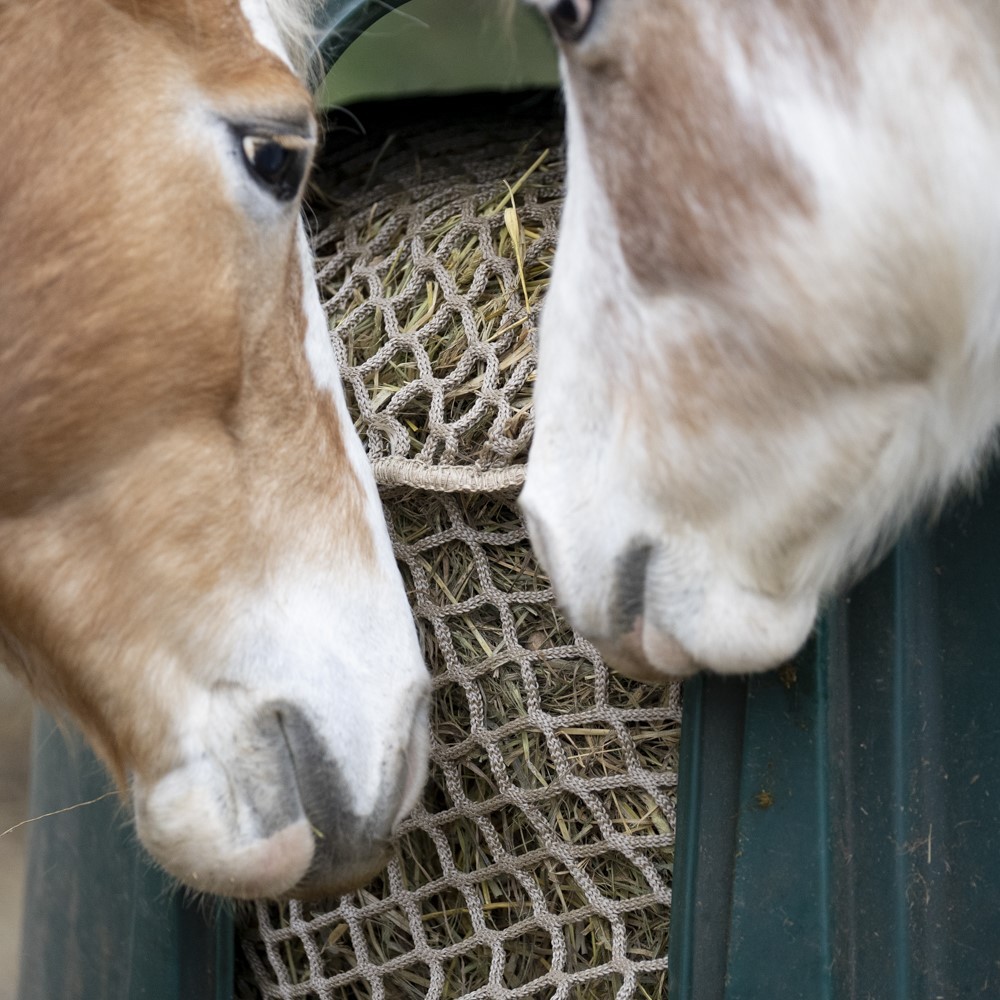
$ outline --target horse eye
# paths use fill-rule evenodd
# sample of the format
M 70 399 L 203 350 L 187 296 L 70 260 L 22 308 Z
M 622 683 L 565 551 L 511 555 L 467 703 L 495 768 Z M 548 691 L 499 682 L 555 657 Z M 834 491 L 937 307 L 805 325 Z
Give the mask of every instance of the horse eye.
M 246 167 L 253 178 L 279 201 L 289 201 L 295 198 L 299 191 L 305 174 L 308 160 L 307 150 L 300 142 L 284 142 L 281 137 L 244 135 L 242 139 L 242 149 Z
M 574 42 L 581 39 L 592 19 L 594 11 L 596 0 L 559 0 L 548 8 L 548 17 L 553 29 L 560 38 L 568 42 Z

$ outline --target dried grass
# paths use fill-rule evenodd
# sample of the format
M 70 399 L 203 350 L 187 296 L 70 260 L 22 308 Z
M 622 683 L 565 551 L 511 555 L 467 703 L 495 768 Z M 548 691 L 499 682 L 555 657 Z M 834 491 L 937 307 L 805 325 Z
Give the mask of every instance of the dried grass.
M 356 314 L 347 316 L 342 335 L 348 365 L 365 367 L 364 386 L 375 413 L 398 393 L 411 387 L 429 371 L 443 387 L 443 420 L 449 424 L 461 420 L 479 400 L 487 373 L 485 357 L 471 357 L 461 314 L 448 308 L 446 293 L 434 277 L 419 274 L 405 245 L 394 254 L 381 281 L 386 298 L 409 297 L 405 310 L 396 313 L 399 333 L 412 335 L 425 351 L 426 367 L 422 373 L 415 353 L 392 353 L 381 366 L 365 365 L 387 341 L 384 309 L 368 307 L 362 289 L 356 287 L 351 305 Z M 478 215 L 485 220 L 505 219 L 503 225 L 490 226 L 490 246 L 496 258 L 515 261 L 523 300 L 515 304 L 500 275 L 493 274 L 470 306 L 479 344 L 488 345 L 499 361 L 499 373 L 508 374 L 532 358 L 528 313 L 536 306 L 547 284 L 555 249 L 547 232 L 529 224 L 521 227 L 513 191 L 501 199 L 478 207 Z M 448 246 L 443 263 L 457 289 L 469 291 L 489 263 L 480 232 L 466 235 L 459 215 L 447 215 L 434 221 L 424 248 L 429 254 Z M 410 392 L 395 414 L 409 431 L 413 453 L 419 453 L 426 443 L 432 395 Z M 509 402 L 515 414 L 504 431 L 516 439 L 531 406 L 530 375 L 520 382 Z M 386 215 L 373 216 L 361 239 L 370 242 L 386 223 Z M 512 189 L 520 189 L 541 166 L 550 151 L 546 150 Z M 465 431 L 471 440 L 480 425 L 473 423 Z M 445 322 L 434 322 L 447 310 Z M 416 284 L 420 294 L 408 294 Z
M 525 453 L 530 436 L 533 318 L 549 278 L 554 255 L 563 163 L 557 129 L 541 124 L 534 135 L 494 146 L 493 157 L 502 171 L 485 184 L 480 170 L 449 178 L 441 173 L 439 160 L 418 159 L 408 189 L 402 191 L 394 174 L 399 162 L 413 152 L 413 143 L 393 132 L 378 150 L 375 178 L 392 177 L 372 187 L 370 208 L 325 228 L 317 241 L 319 281 L 337 325 L 341 358 L 357 409 L 357 427 L 367 439 L 371 457 L 417 458 L 421 463 L 482 468 L 506 467 Z M 350 197 L 343 182 L 326 191 L 327 205 L 335 206 Z
M 291 904 L 259 907 L 260 929 L 246 928 L 247 952 L 265 994 L 347 1000 L 479 996 L 554 997 L 559 982 L 580 1000 L 665 996 L 679 711 L 677 689 L 649 687 L 609 673 L 590 645 L 578 638 L 558 612 L 510 495 L 428 493 L 396 486 L 386 506 L 433 681 L 431 773 L 422 802 L 400 831 L 392 863 L 371 885 L 334 905 Z M 539 220 L 543 206 L 559 205 L 562 153 L 534 127 L 518 149 L 517 134 L 482 172 L 495 174 L 487 197 L 456 180 L 440 203 L 422 187 L 417 168 L 390 164 L 383 148 L 371 150 L 381 172 L 408 177 L 390 198 L 391 184 L 376 188 L 373 207 L 359 220 L 335 223 L 320 238 L 322 287 L 342 343 L 358 426 L 372 451 L 426 463 L 507 464 L 521 459 L 530 427 L 533 320 L 548 280 L 553 248 L 552 219 Z M 434 168 L 460 173 L 475 149 L 479 126 Z M 495 405 L 475 411 L 486 391 L 502 394 L 511 412 Z M 434 254 L 450 277 L 426 269 L 425 254 Z M 510 449 L 483 444 L 490 432 Z M 265 960 L 280 982 L 268 986 Z M 332 204 L 343 190 L 330 184 Z

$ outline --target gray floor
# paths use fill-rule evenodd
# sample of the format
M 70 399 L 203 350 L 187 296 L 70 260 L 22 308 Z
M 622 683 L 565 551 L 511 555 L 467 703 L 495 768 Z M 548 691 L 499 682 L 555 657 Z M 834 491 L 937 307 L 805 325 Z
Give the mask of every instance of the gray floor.
M 24 690 L 0 666 L 0 833 L 27 818 L 28 749 L 32 706 Z M 25 828 L 0 837 L 0 1000 L 14 1000 L 18 967 L 17 959 L 21 934 L 21 909 L 23 894 Z

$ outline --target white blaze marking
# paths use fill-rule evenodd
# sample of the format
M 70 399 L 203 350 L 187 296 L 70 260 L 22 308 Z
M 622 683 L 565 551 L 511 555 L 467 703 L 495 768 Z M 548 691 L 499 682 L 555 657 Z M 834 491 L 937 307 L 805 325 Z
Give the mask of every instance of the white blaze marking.
M 292 69 L 292 64 L 278 31 L 266 0 L 240 0 L 240 6 L 244 16 L 248 23 L 255 39 L 260 45 L 276 55 Z
M 341 395 L 341 384 L 339 371 L 331 343 L 328 323 L 317 292 L 313 255 L 306 236 L 304 224 L 300 220 L 297 234 L 303 281 L 303 310 L 306 318 L 305 349 L 307 358 L 317 386 L 330 392 L 335 396 Z

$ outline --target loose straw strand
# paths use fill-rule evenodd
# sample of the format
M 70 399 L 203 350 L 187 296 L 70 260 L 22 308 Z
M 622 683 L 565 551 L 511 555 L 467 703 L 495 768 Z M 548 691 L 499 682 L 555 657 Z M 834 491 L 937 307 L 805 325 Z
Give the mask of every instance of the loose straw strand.
M 94 804 L 117 794 L 115 791 L 109 791 L 93 799 L 78 803 L 34 817 L 24 820 L 7 829 L 0 833 L 0 839 L 29 824 Z

